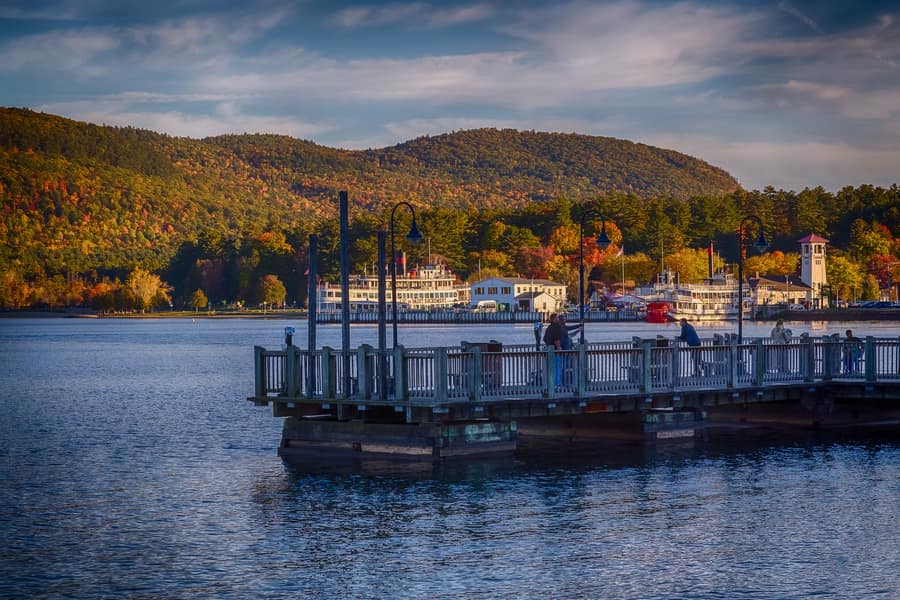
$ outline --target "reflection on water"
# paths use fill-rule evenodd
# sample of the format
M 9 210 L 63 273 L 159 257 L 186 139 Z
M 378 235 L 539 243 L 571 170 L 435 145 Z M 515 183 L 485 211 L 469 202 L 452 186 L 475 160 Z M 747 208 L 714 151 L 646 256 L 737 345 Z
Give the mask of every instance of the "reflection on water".
M 524 451 L 506 459 L 455 464 L 311 461 L 285 464 L 275 454 L 281 422 L 243 399 L 252 392 L 252 345 L 278 347 L 285 321 L 0 321 L 0 551 L 0 597 L 128 597 L 491 598 L 693 598 L 900 597 L 896 568 L 900 527 L 900 443 L 896 432 L 880 436 L 838 435 L 716 437 L 698 445 L 579 447 Z M 423 344 L 452 345 L 463 339 L 529 340 L 530 327 L 434 328 L 400 330 Z M 624 339 L 647 324 L 597 325 L 588 338 Z M 339 345 L 339 327 L 319 331 L 323 343 Z M 366 331 L 354 327 L 354 343 L 365 341 Z

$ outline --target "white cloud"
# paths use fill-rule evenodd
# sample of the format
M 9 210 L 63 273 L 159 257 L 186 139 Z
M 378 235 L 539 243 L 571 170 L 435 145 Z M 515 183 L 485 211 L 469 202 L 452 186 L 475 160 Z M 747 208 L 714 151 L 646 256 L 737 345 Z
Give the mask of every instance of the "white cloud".
M 321 135 L 336 128 L 332 124 L 308 122 L 292 117 L 245 114 L 242 108 L 227 102 L 218 103 L 215 113 L 206 115 L 193 115 L 175 110 L 155 111 L 145 111 L 133 110 L 119 99 L 112 98 L 100 101 L 47 104 L 35 107 L 34 110 L 65 116 L 77 120 L 113 126 L 130 126 L 182 137 L 200 138 L 230 133 L 274 133 L 306 139 Z
M 724 169 L 736 177 L 741 185 L 748 189 L 761 189 L 767 185 L 798 191 L 804 187 L 822 186 L 831 191 L 836 191 L 845 186 L 856 186 L 866 183 L 888 187 L 896 182 L 896 168 L 900 163 L 900 149 L 883 149 L 855 147 L 845 143 L 741 141 L 734 141 L 709 136 L 673 135 L 647 133 L 643 138 L 647 143 L 676 150 L 698 157 Z
M 338 27 L 348 29 L 357 29 L 371 27 L 383 27 L 393 25 L 430 28 L 437 28 L 477 22 L 484 20 L 493 14 L 493 8 L 485 3 L 446 9 L 423 3 L 410 3 L 408 4 L 392 4 L 378 7 L 366 6 L 353 6 L 342 10 L 335 14 L 332 21 Z

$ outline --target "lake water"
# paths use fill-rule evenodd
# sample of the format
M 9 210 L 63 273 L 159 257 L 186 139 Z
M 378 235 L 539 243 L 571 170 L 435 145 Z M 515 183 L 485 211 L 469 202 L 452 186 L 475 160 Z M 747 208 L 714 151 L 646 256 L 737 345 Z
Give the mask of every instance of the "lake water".
M 252 345 L 280 348 L 284 326 L 296 326 L 299 346 L 306 342 L 305 324 L 283 320 L 190 320 L 0 319 L 0 598 L 53 597 L 246 598 L 899 598 L 900 586 L 900 435 L 809 437 L 780 440 L 759 437 L 719 440 L 699 445 L 521 455 L 505 460 L 445 466 L 372 464 L 352 468 L 326 464 L 287 465 L 276 456 L 282 422 L 244 399 L 252 393 Z M 533 342 L 532 326 L 472 326 L 400 326 L 400 342 L 412 347 L 495 339 L 508 344 Z M 589 341 L 678 335 L 675 325 L 588 324 Z M 819 335 L 853 329 L 857 335 L 900 336 L 900 323 L 791 324 L 795 336 L 804 331 Z M 352 344 L 376 342 L 375 326 L 352 326 Z M 319 343 L 340 347 L 340 326 L 319 326 Z M 746 323 L 744 336 L 766 335 L 771 327 Z M 699 328 L 702 335 L 735 330 L 732 323 Z

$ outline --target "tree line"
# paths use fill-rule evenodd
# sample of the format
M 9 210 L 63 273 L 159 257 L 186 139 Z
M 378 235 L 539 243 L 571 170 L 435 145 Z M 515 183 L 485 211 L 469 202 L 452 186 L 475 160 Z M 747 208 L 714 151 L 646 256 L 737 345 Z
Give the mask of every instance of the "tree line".
M 442 261 L 467 282 L 496 275 L 549 279 L 566 283 L 573 299 L 577 297 L 579 257 L 583 256 L 590 279 L 612 283 L 624 278 L 642 284 L 653 281 L 662 267 L 678 273 L 682 281 L 698 281 L 707 275 L 707 246 L 714 246 L 716 268 L 731 268 L 754 238 L 741 245 L 738 236 L 745 215 L 760 216 L 770 245 L 766 255 L 745 255 L 745 275 L 784 276 L 796 272 L 799 258 L 796 240 L 812 232 L 830 239 L 827 262 L 828 294 L 834 299 L 876 299 L 889 282 L 900 280 L 900 189 L 862 186 L 833 193 L 817 188 L 796 193 L 780 190 L 740 191 L 720 197 L 696 197 L 687 201 L 619 195 L 599 197 L 586 204 L 565 198 L 514 208 L 485 210 L 417 207 L 417 222 L 427 241 L 414 247 L 404 240 L 411 221 L 408 211 L 395 212 L 394 244 L 408 255 L 408 265 Z M 319 277 L 336 283 L 339 279 L 339 224 L 336 217 L 303 220 L 287 227 L 255 226 L 236 234 L 212 226 L 182 244 L 165 265 L 152 260 L 129 269 L 44 272 L 28 279 L 7 262 L 0 270 L 0 306 L 5 308 L 89 306 L 102 311 L 206 308 L 285 305 L 303 307 L 306 303 L 309 235 L 318 235 Z M 375 272 L 377 265 L 376 231 L 389 229 L 390 212 L 372 211 L 351 211 L 350 258 L 353 273 Z M 603 226 L 613 243 L 603 251 L 595 245 L 595 237 Z M 745 235 L 756 236 L 755 225 L 745 223 Z M 581 218 L 588 205 L 598 217 Z

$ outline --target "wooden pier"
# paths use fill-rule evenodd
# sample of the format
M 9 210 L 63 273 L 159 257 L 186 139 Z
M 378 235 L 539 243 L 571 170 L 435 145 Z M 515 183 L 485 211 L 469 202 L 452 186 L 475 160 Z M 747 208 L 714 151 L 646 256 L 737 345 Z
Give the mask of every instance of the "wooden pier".
M 327 347 L 310 352 L 291 345 L 281 350 L 254 349 L 255 393 L 248 399 L 260 405 L 272 404 L 275 417 L 287 417 L 279 452 L 286 457 L 320 452 L 435 459 L 514 451 L 518 438 L 575 441 L 626 439 L 653 441 L 698 436 L 710 425 L 728 423 L 813 427 L 850 426 L 876 422 L 900 423 L 900 338 L 865 338 L 858 358 L 844 361 L 844 342 L 834 337 L 815 338 L 804 335 L 796 342 L 776 345 L 767 339 L 738 341 L 717 336 L 694 348 L 666 338 L 590 344 L 559 352 L 530 345 L 466 344 L 451 348 L 393 348 L 384 353 L 366 344 L 347 355 Z

